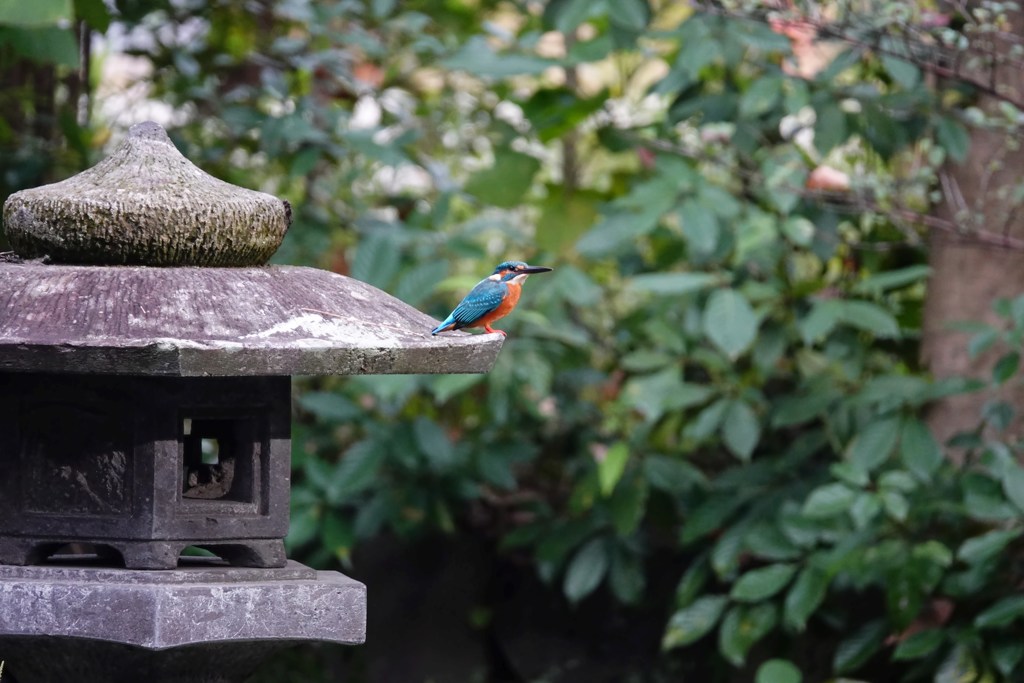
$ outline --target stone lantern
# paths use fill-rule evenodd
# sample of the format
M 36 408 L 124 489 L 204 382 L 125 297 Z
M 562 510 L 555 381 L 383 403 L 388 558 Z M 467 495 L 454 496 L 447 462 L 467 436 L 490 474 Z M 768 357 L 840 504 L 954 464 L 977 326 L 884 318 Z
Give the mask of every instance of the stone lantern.
M 213 179 L 181 156 L 158 124 L 134 125 L 124 143 L 102 163 L 63 182 L 17 193 L 4 206 L 5 231 L 17 255 L 0 262 L 0 631 L 0 658 L 16 681 L 233 681 L 246 679 L 262 656 L 282 646 L 311 641 L 359 643 L 365 638 L 366 587 L 336 572 L 318 572 L 286 559 L 282 542 L 288 527 L 290 460 L 290 375 L 486 372 L 502 344 L 498 335 L 430 337 L 434 320 L 368 284 L 312 268 L 263 265 L 281 242 L 292 218 L 287 202 Z M 205 548 L 220 558 L 179 558 L 187 547 Z M 67 551 L 84 546 L 93 554 L 75 557 Z

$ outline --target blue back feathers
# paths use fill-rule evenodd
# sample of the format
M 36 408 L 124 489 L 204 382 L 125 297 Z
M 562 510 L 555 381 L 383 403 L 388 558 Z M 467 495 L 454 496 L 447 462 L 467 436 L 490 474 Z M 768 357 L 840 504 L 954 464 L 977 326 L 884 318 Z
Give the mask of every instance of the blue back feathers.
M 488 279 L 484 279 L 473 288 L 451 313 L 431 334 L 436 334 L 447 329 L 459 329 L 471 325 L 498 307 L 502 302 L 507 291 L 508 287 L 505 282 Z

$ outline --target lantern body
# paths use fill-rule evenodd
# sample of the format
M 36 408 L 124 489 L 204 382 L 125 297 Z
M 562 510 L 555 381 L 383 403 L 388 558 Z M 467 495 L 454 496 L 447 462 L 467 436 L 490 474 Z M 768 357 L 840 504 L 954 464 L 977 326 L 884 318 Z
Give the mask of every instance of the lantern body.
M 287 532 L 290 465 L 290 380 L 284 377 L 191 378 L 9 373 L 0 376 L 0 481 L 0 564 L 39 564 L 68 543 L 94 544 L 100 554 L 118 553 L 127 568 L 173 569 L 183 549 L 192 546 L 208 549 L 229 562 L 256 567 L 284 567 L 283 538 Z

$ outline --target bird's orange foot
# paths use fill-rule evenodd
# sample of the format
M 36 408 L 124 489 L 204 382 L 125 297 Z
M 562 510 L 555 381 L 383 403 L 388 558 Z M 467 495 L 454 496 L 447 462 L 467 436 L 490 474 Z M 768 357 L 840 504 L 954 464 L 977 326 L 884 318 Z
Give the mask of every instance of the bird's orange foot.
M 507 333 L 502 330 L 497 330 L 492 328 L 488 325 L 485 325 L 484 330 L 489 333 L 500 333 L 503 337 L 507 337 Z

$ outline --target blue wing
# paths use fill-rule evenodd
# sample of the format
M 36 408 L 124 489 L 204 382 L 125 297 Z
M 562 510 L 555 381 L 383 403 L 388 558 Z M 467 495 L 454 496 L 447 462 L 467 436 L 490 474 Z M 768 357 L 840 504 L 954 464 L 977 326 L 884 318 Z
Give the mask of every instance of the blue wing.
M 441 324 L 431 332 L 433 334 L 452 329 L 458 329 L 469 326 L 498 307 L 504 299 L 508 286 L 502 282 L 486 279 L 476 285 Z

